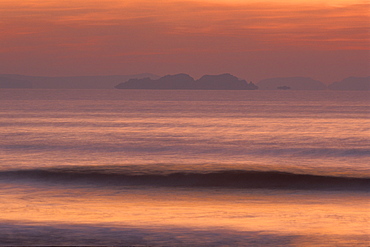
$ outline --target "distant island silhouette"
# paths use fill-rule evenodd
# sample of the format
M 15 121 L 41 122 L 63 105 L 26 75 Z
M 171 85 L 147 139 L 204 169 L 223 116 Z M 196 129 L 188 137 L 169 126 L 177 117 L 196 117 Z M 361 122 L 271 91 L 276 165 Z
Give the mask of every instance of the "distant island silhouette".
M 278 86 L 277 89 L 280 90 L 290 90 L 291 88 L 287 86 Z
M 112 89 L 116 88 L 121 89 L 156 89 L 160 90 L 164 89 L 187 90 L 254 90 L 258 89 L 263 90 L 325 90 L 370 91 L 370 76 L 364 77 L 349 77 L 337 82 L 327 85 L 321 82 L 308 77 L 284 77 L 264 79 L 255 84 L 239 78 L 228 73 L 217 75 L 205 75 L 196 81 L 190 76 L 184 73 L 172 75 L 168 75 L 161 77 L 153 74 L 145 73 L 144 74 L 128 75 L 83 76 L 62 76 L 58 77 L 38 76 L 31 76 L 12 74 L 0 74 L 0 88 L 7 89 Z
M 262 80 L 256 84 L 261 90 L 289 90 L 287 89 L 294 90 L 323 90 L 327 89 L 327 86 L 322 82 L 306 77 L 281 77 L 277 78 L 271 78 Z
M 369 91 L 370 89 L 370 76 L 366 77 L 352 77 L 346 78 L 341 81 L 332 83 L 332 84 L 328 86 L 329 89 L 334 90 L 343 90 L 362 91 Z
M 28 81 L 27 81 L 16 79 L 6 77 L 2 77 L 1 75 L 0 80 L 0 88 L 33 88 L 33 84 Z
M 150 78 L 136 79 L 131 79 L 125 82 L 119 84 L 114 88 L 121 89 L 159 89 L 192 90 L 255 90 L 259 88 L 251 82 L 249 83 L 234 76 L 230 74 L 226 73 L 225 74 L 215 75 L 203 75 L 200 79 L 196 80 L 190 76 L 186 74 L 167 75 L 155 80 Z
M 57 77 L 41 76 L 31 76 L 12 74 L 0 74 L 0 88 L 23 88 L 46 89 L 113 89 L 115 85 L 123 81 L 133 78 L 145 78 L 147 77 L 155 79 L 159 78 L 159 76 L 147 73 L 142 74 L 130 75 L 114 75 L 92 76 L 61 76 Z

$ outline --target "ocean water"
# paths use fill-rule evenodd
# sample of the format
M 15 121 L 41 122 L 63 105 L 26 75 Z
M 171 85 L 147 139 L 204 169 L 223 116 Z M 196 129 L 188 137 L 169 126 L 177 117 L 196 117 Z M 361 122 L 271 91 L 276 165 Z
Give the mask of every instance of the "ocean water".
M 299 91 L 222 91 L 128 90 L 21 90 L 1 89 L 0 97 L 0 245 L 60 245 L 161 246 L 370 246 L 370 96 L 368 92 Z

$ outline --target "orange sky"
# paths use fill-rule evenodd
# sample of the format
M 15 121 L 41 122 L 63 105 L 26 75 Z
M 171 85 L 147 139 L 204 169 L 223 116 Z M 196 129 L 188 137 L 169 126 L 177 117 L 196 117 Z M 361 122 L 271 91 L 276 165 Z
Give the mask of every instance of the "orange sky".
M 257 81 L 265 78 L 283 76 L 308 76 L 328 83 L 349 76 L 368 76 L 370 72 L 370 1 L 358 0 L 328 0 L 324 2 L 317 0 L 248 0 L 160 0 L 124 0 L 0 0 L 0 73 L 14 73 L 32 75 L 91 75 L 153 73 L 160 75 L 179 73 L 187 73 L 196 78 L 204 74 L 218 74 L 228 72 L 247 80 Z

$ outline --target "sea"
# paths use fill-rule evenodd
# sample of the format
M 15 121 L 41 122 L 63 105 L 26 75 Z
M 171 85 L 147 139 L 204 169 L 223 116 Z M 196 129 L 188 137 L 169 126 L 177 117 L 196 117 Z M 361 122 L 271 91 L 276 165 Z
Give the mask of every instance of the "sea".
M 170 90 L 0 89 L 0 246 L 249 246 L 370 246 L 370 93 L 361 91 L 305 91 L 283 90 L 270 91 Z

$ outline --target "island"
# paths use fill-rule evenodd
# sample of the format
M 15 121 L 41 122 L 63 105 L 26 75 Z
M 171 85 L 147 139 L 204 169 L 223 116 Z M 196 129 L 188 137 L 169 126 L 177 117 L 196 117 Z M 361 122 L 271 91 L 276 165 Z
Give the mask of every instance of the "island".
M 262 80 L 256 84 L 262 90 L 289 90 L 287 89 L 296 90 L 323 90 L 327 89 L 326 85 L 323 82 L 315 80 L 311 78 L 307 77 L 280 77 L 276 78 L 271 78 Z
M 255 90 L 259 88 L 251 82 L 249 83 L 246 81 L 238 78 L 228 73 L 217 75 L 203 75 L 200 79 L 196 80 L 190 76 L 182 73 L 183 74 L 167 75 L 157 79 L 146 78 L 140 79 L 131 79 L 125 82 L 119 84 L 114 88 L 121 89 L 157 89 L 164 90 L 162 89 L 173 90 Z
M 350 77 L 346 78 L 341 81 L 332 83 L 327 87 L 331 90 L 339 90 L 358 91 L 369 91 L 370 89 L 370 76 L 366 77 Z
M 56 77 L 42 76 L 32 76 L 12 74 L 0 74 L 0 88 L 22 88 L 45 89 L 114 89 L 114 86 L 123 81 L 128 80 L 132 78 L 150 78 L 155 79 L 159 78 L 159 76 L 147 73 L 142 74 L 126 75 L 81 76 L 60 76 Z
M 28 81 L 16 79 L 5 77 L 0 77 L 0 88 L 17 89 L 27 88 L 28 89 L 33 88 L 33 84 Z
M 290 87 L 286 86 L 278 86 L 277 89 L 280 90 L 287 90 L 292 89 Z

